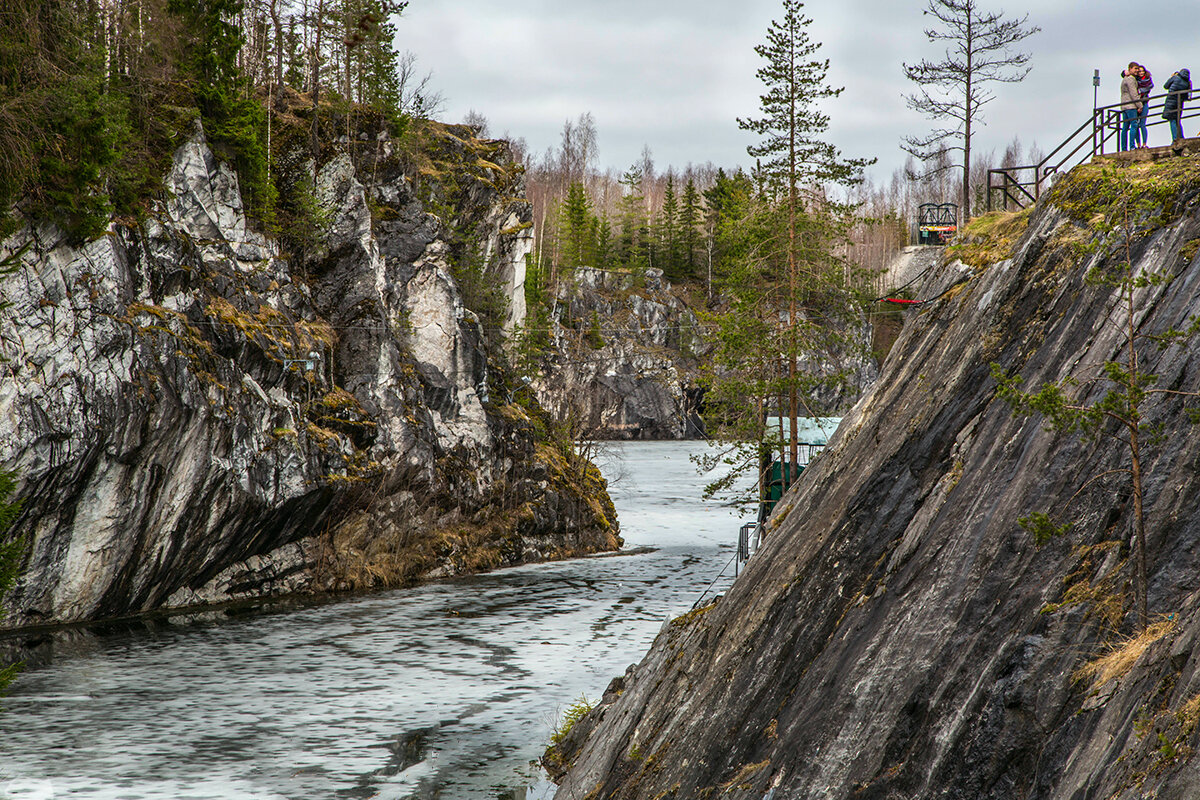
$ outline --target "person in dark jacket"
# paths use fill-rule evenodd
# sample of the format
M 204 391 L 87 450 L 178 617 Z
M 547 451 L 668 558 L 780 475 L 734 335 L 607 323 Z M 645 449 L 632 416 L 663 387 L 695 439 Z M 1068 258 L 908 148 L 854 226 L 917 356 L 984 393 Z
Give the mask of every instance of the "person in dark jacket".
M 1173 142 L 1184 138 L 1181 125 L 1181 116 L 1184 103 L 1189 97 L 1192 87 L 1189 70 L 1184 68 L 1172 75 L 1164 85 L 1164 90 L 1169 93 L 1164 102 L 1163 118 L 1169 120 Z

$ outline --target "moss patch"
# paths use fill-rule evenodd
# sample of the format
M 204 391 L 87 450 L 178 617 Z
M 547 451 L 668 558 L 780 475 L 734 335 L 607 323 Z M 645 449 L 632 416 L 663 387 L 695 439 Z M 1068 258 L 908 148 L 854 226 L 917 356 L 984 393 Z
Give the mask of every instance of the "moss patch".
M 1050 202 L 1063 210 L 1075 221 L 1086 224 L 1115 214 L 1117 202 L 1128 202 L 1130 207 L 1149 207 L 1157 209 L 1156 218 L 1145 222 L 1160 225 L 1168 223 L 1193 207 L 1200 196 L 1200 158 L 1173 158 L 1146 162 L 1128 162 L 1100 159 L 1077 167 L 1057 182 L 1049 194 Z
M 693 610 L 674 618 L 670 622 L 671 629 L 678 629 L 689 625 L 697 621 L 714 608 L 717 606 L 715 602 Z
M 956 258 L 977 269 L 981 269 L 1013 256 L 1014 246 L 1027 228 L 1032 212 L 1031 208 L 1015 212 L 991 212 L 972 219 L 956 238 L 954 244 L 947 248 L 947 257 Z

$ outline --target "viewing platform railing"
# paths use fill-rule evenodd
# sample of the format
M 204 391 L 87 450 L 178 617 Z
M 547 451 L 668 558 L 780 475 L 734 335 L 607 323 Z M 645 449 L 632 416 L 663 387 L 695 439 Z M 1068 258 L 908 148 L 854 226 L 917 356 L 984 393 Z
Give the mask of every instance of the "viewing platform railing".
M 988 173 L 987 211 L 1022 209 L 1034 204 L 1045 189 L 1052 183 L 1055 176 L 1097 155 L 1104 155 L 1110 139 L 1119 135 L 1123 116 L 1120 103 L 1094 108 L 1092 116 L 1081 125 L 1037 164 L 990 169 Z M 1165 100 L 1171 92 L 1148 97 L 1147 131 L 1158 126 L 1164 126 L 1169 130 L 1168 120 L 1161 118 Z M 1190 110 L 1185 104 L 1181 114 L 1181 122 L 1200 117 L 1200 108 Z M 1113 142 L 1110 150 L 1115 152 L 1117 143 Z M 1135 119 L 1130 124 L 1135 127 L 1140 122 Z

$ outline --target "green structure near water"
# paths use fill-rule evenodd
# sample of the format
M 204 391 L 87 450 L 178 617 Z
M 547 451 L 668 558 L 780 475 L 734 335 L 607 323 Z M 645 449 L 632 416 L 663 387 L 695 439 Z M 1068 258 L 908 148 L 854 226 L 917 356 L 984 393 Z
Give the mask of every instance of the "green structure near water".
M 841 417 L 825 417 L 821 418 L 799 418 L 798 423 L 798 463 L 786 464 L 777 453 L 769 453 L 764 456 L 762 467 L 763 475 L 762 492 L 757 520 L 760 524 L 766 521 L 787 489 L 796 482 L 805 468 L 824 448 L 841 421 Z M 780 430 L 787 427 L 788 420 L 776 418 L 768 418 L 769 430 Z

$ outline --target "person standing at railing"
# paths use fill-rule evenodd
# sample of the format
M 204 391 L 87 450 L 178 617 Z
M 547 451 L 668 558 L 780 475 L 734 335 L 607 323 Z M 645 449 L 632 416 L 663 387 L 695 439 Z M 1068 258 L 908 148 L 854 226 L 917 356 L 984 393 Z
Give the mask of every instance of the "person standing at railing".
M 1142 105 L 1139 114 L 1138 129 L 1135 138 L 1139 141 L 1135 146 L 1144 148 L 1148 146 L 1148 130 L 1147 125 L 1149 110 L 1149 98 L 1154 85 L 1150 71 L 1144 65 L 1138 64 L 1135 73 L 1137 78 L 1139 95 Z
M 1126 70 L 1122 73 L 1123 77 L 1120 88 L 1122 120 L 1119 135 L 1119 151 L 1131 150 L 1135 143 L 1138 121 L 1142 107 L 1135 70 L 1138 65 L 1131 61 Z
M 1184 138 L 1181 125 L 1181 118 L 1184 101 L 1188 99 L 1192 88 L 1189 69 L 1184 68 L 1173 74 L 1163 87 L 1168 94 L 1164 102 L 1163 118 L 1169 120 L 1173 142 Z

